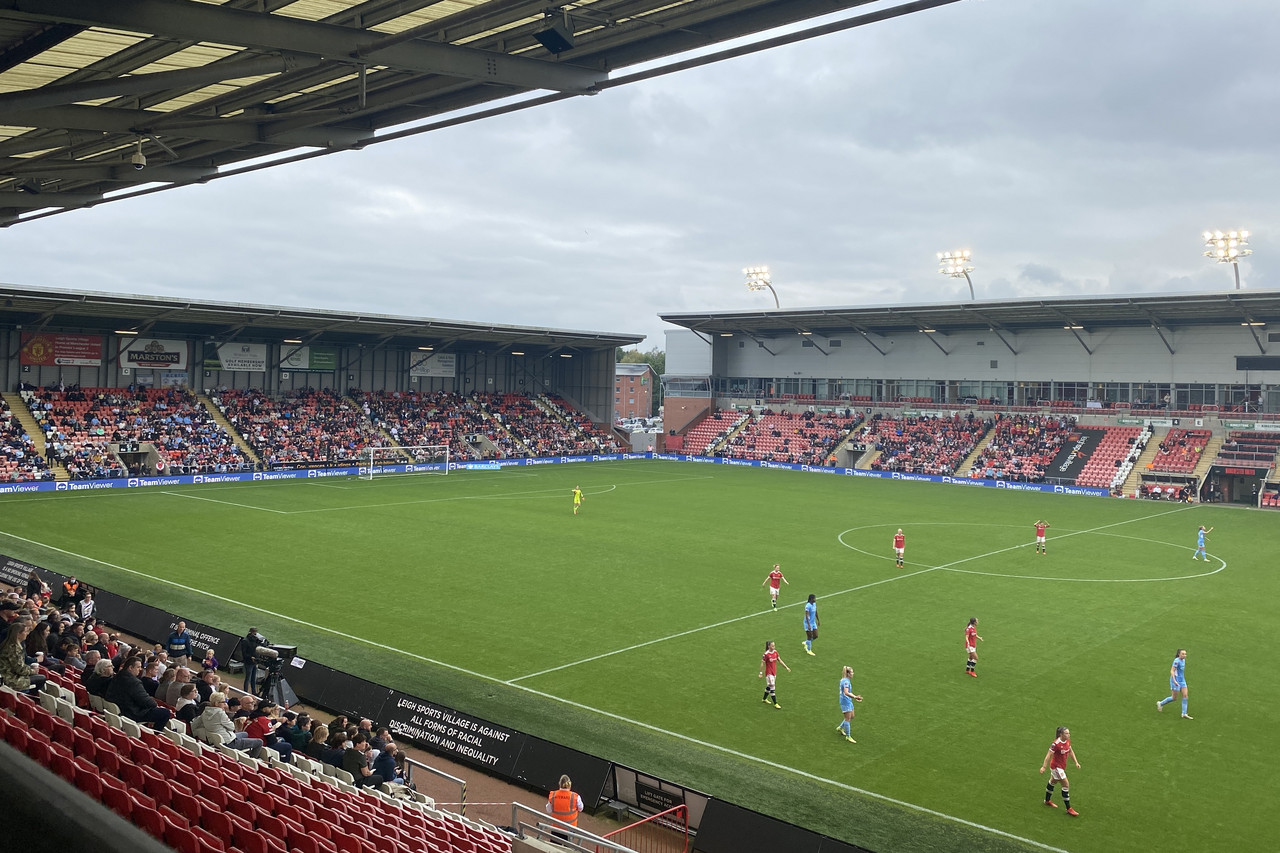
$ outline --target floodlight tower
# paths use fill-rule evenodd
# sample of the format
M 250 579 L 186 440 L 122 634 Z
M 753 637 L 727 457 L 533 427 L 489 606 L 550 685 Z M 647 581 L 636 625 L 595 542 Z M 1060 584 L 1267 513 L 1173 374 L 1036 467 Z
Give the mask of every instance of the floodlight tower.
M 937 255 L 940 265 L 939 272 L 951 278 L 963 278 L 967 281 L 970 291 L 971 301 L 975 300 L 973 284 L 969 274 L 975 268 L 970 264 L 971 250 L 965 249 L 955 251 L 941 252 Z
M 780 305 L 776 291 L 772 285 L 769 267 L 761 265 L 744 268 L 743 272 L 746 277 L 746 286 L 752 292 L 768 289 L 772 294 L 775 301 L 775 307 L 780 309 Z
M 1239 259 L 1252 254 L 1252 250 L 1247 247 L 1250 234 L 1247 230 L 1233 230 L 1228 232 L 1218 231 L 1206 231 L 1202 234 L 1206 247 L 1205 256 L 1219 263 L 1229 263 L 1233 266 L 1236 290 L 1241 289 L 1238 263 Z

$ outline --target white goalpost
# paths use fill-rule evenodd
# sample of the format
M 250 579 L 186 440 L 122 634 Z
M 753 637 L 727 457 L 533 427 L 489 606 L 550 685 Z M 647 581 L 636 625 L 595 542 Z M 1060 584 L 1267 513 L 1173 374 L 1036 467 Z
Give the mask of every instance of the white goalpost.
M 412 474 L 438 474 L 443 475 L 448 473 L 450 457 L 448 445 L 423 445 L 399 447 L 367 447 L 360 468 L 360 479 L 372 480 L 376 476 Z

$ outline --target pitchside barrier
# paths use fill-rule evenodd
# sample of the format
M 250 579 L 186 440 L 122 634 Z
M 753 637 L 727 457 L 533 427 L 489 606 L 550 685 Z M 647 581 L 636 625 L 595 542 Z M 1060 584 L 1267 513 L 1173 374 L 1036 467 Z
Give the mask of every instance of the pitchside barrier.
M 634 460 L 659 460 L 787 470 L 833 475 L 938 483 L 949 485 L 1102 497 L 1110 496 L 1109 489 L 1046 483 L 1026 483 L 1010 481 L 819 466 L 754 460 L 647 452 L 494 460 L 448 463 L 448 470 L 484 469 L 489 470 L 511 467 Z M 204 474 L 101 480 L 0 484 L 0 494 L 135 488 L 341 477 L 370 477 L 370 470 L 366 465 L 334 468 L 310 468 L 246 473 Z M 420 473 L 441 468 L 443 463 L 415 464 L 407 463 L 376 466 L 372 473 L 377 475 Z
M 743 850 L 766 849 L 828 853 L 869 853 L 861 849 L 642 772 L 375 683 L 297 655 L 288 662 L 282 676 L 302 702 L 314 707 L 373 720 L 387 726 L 397 738 L 449 759 L 540 792 L 557 789 L 561 773 L 569 775 L 588 810 L 595 812 L 603 803 L 643 819 L 682 806 L 689 834 L 696 834 L 693 850 L 702 853 L 738 853 Z M 240 636 L 95 587 L 98 619 L 146 642 L 163 642 L 180 620 L 186 622 L 200 656 L 208 646 L 224 661 L 238 648 Z M 0 554 L 0 583 L 23 588 L 32 569 L 55 591 L 69 576 Z M 753 846 L 768 839 L 766 847 Z

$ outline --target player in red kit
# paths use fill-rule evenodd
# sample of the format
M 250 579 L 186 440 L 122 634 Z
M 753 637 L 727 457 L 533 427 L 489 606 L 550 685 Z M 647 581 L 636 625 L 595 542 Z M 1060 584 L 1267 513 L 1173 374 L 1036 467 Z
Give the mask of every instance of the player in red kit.
M 1057 808 L 1051 799 L 1055 782 L 1061 782 L 1061 796 L 1067 808 L 1066 815 L 1075 817 L 1079 814 L 1070 806 L 1069 783 L 1066 771 L 1066 759 L 1069 754 L 1078 770 L 1080 765 L 1070 742 L 1070 730 L 1066 727 L 1057 727 L 1057 736 L 1051 745 L 1040 768 L 1040 774 L 1044 773 L 1047 765 L 1050 770 L 1050 779 L 1047 785 L 1044 802 L 1046 806 Z
M 904 567 L 905 537 L 902 529 L 898 529 L 893 538 L 893 548 L 895 553 L 896 565 L 899 569 Z
M 782 661 L 773 641 L 767 641 L 762 657 L 761 666 L 758 676 L 765 678 L 765 691 L 762 701 L 768 704 L 771 700 L 776 710 L 781 708 L 777 702 L 775 686 L 776 682 L 776 670 L 779 663 L 790 672 L 790 668 Z
M 1041 520 L 1037 520 L 1034 525 L 1035 529 L 1036 543 L 1036 554 L 1047 554 L 1046 543 L 1045 545 L 1046 530 L 1050 525 L 1045 521 Z
M 789 583 L 781 571 L 779 564 L 774 564 L 773 568 L 761 586 L 768 585 L 771 597 L 771 605 L 773 609 L 777 609 L 777 601 L 780 590 L 781 583 Z
M 976 643 L 984 639 L 977 634 L 977 629 L 978 619 L 975 617 L 970 619 L 965 631 L 965 644 L 967 656 L 966 670 L 967 674 L 973 677 L 977 677 L 976 672 L 977 656 L 976 647 Z

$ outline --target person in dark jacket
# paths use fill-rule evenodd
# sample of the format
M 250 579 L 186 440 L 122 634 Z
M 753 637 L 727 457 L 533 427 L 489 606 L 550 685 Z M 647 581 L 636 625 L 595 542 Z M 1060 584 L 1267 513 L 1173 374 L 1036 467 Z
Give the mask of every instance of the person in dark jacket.
M 120 709 L 122 715 L 137 722 L 149 724 L 158 730 L 164 729 L 171 715 L 169 710 L 158 705 L 155 699 L 148 695 L 140 679 L 143 663 L 141 657 L 132 657 L 126 661 L 124 667 L 111 681 L 104 698 L 116 704 Z
M 105 698 L 109 686 L 115 674 L 113 663 L 108 659 L 98 659 L 92 666 L 92 672 L 85 680 L 85 685 L 88 692 L 101 698 Z M 97 651 L 89 651 L 90 656 L 97 655 Z M 85 672 L 91 672 L 87 668 Z

